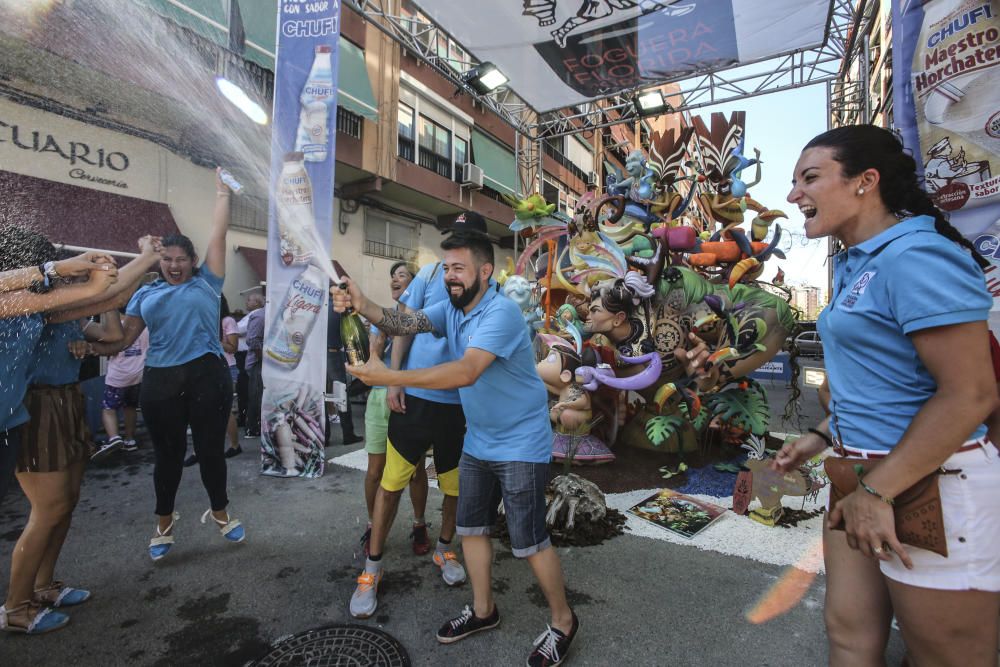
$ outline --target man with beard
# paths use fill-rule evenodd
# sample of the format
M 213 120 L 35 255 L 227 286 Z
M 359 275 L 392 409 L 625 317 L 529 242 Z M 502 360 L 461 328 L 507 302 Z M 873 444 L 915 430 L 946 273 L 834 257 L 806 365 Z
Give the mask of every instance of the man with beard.
M 391 370 L 373 356 L 365 366 L 351 367 L 351 372 L 367 383 L 441 389 L 458 388 L 469 427 L 459 465 L 460 493 L 456 520 L 473 589 L 473 605 L 467 605 L 460 615 L 444 624 L 436 634 L 440 643 L 451 643 L 499 625 L 500 617 L 491 592 L 492 545 L 489 536 L 502 498 L 514 556 L 527 559 L 550 606 L 551 624 L 536 640 L 528 665 L 548 666 L 561 664 L 580 624 L 567 603 L 560 562 L 547 533 L 545 522 L 545 496 L 552 441 L 546 390 L 536 371 L 531 342 L 518 307 L 489 287 L 494 265 L 493 248 L 485 234 L 464 231 L 453 234 L 442 243 L 445 254 L 442 269 L 450 303 L 441 302 L 422 310 L 403 313 L 371 303 L 353 282 L 347 281 L 346 289 L 332 288 L 334 307 L 340 312 L 351 306 L 387 334 L 395 336 L 426 332 L 445 338 L 454 361 L 416 370 Z M 374 587 L 382 576 L 380 568 L 372 574 Z
M 455 534 L 455 517 L 458 493 L 458 467 L 466 425 L 458 390 L 407 388 L 405 395 L 401 386 L 389 386 L 388 401 L 391 412 L 388 425 L 385 466 L 376 496 L 370 524 L 362 537 L 366 562 L 365 571 L 358 577 L 357 586 L 350 603 L 350 614 L 357 618 L 367 618 L 377 610 L 377 587 L 382 575 L 382 559 L 385 542 L 398 508 L 400 496 L 413 477 L 417 466 L 423 466 L 427 450 L 433 447 L 439 487 L 444 495 L 440 533 L 433 556 L 447 585 L 456 586 L 466 581 L 466 572 L 450 544 Z M 415 336 L 411 334 L 393 339 L 391 368 L 421 369 L 452 361 L 447 342 L 428 334 Z M 441 262 L 423 266 L 399 299 L 401 311 L 422 309 L 449 301 Z M 414 516 L 411 534 L 413 553 L 424 556 L 431 550 L 424 516 Z M 486 234 L 486 222 L 479 214 L 469 211 L 458 216 L 451 231 L 475 231 Z

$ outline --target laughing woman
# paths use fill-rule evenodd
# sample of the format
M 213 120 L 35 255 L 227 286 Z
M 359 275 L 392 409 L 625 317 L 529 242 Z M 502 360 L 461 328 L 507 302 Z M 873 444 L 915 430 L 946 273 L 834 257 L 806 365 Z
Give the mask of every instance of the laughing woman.
M 228 516 L 227 474 L 224 447 L 232 400 L 232 383 L 219 336 L 220 300 L 225 271 L 226 239 L 229 221 L 231 191 L 217 176 L 215 209 L 204 263 L 197 267 L 198 257 L 190 239 L 179 234 L 163 238 L 160 268 L 163 278 L 138 290 L 127 306 L 123 340 L 115 344 L 94 344 L 97 354 L 113 354 L 128 346 L 148 327 L 150 339 L 140 397 L 141 410 L 155 450 L 154 482 L 158 523 L 147 552 L 154 561 L 163 558 L 174 545 L 175 499 L 182 475 L 189 426 L 210 508 L 201 518 L 204 523 L 210 515 L 228 542 L 243 542 L 244 526 Z
M 891 132 L 872 126 L 847 126 L 819 135 L 805 147 L 795 168 L 790 200 L 804 213 L 808 238 L 835 237 L 846 249 L 834 258 L 834 291 L 820 319 L 830 389 L 829 418 L 778 453 L 775 467 L 786 472 L 833 444 L 838 456 L 878 461 L 829 514 L 823 538 L 827 579 L 825 613 L 831 665 L 857 666 L 882 665 L 893 614 L 897 618 L 913 665 L 995 666 L 1000 606 L 1000 459 L 983 423 L 998 403 L 989 350 L 987 319 L 993 301 L 984 283 L 983 260 L 945 218 L 918 183 L 915 161 Z M 905 491 L 942 468 L 949 474 L 938 475 L 947 557 L 901 542 L 895 528 L 893 503 Z M 845 530 L 831 530 L 842 521 Z

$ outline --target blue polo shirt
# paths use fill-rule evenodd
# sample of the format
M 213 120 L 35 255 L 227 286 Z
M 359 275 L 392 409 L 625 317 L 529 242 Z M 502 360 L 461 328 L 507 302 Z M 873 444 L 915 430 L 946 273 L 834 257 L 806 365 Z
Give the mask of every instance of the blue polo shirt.
M 161 279 L 141 288 L 133 295 L 126 309 L 127 315 L 141 317 L 149 331 L 150 339 L 145 366 L 158 368 L 178 366 L 209 353 L 222 357 L 223 351 L 220 340 L 220 314 L 221 296 L 224 277 L 216 276 L 204 264 L 190 280 L 175 286 Z
M 967 251 L 935 231 L 932 217 L 920 216 L 902 221 L 834 258 L 834 294 L 817 325 L 824 343 L 825 362 L 832 398 L 830 404 L 837 421 L 835 430 L 845 445 L 865 449 L 890 450 L 899 442 L 912 420 L 938 387 L 919 357 L 909 335 L 928 328 L 987 320 L 993 300 L 986 288 L 984 275 Z M 987 429 L 980 425 L 969 437 L 981 437 Z
M 44 326 L 44 321 L 41 313 L 8 318 L 0 318 L 0 431 L 7 431 L 28 421 L 29 416 L 23 402 L 28 383 L 28 370 L 33 353 Z
M 424 310 L 443 302 L 450 307 L 449 294 L 444 282 L 444 272 L 441 262 L 423 266 L 398 301 L 411 310 Z M 414 338 L 402 368 L 406 370 L 426 368 L 448 362 L 459 358 L 452 355 L 444 338 L 437 338 L 430 334 L 417 334 Z M 459 404 L 461 401 L 458 390 L 438 390 L 419 388 L 407 388 L 405 393 L 427 400 L 449 404 Z
M 84 340 L 84 334 L 77 319 L 66 322 L 54 324 L 46 324 L 35 347 L 29 372 L 29 384 L 39 384 L 56 386 L 77 383 L 79 379 L 82 359 L 77 359 L 69 350 L 70 341 Z
M 467 315 L 449 302 L 439 303 L 424 311 L 447 345 L 450 357 L 456 359 L 463 357 L 468 347 L 479 348 L 497 356 L 473 385 L 458 390 L 468 426 L 462 451 L 481 460 L 547 463 L 551 460 L 552 434 L 548 413 L 547 392 L 537 373 L 529 334 L 518 306 L 492 289 L 487 289 L 481 301 Z

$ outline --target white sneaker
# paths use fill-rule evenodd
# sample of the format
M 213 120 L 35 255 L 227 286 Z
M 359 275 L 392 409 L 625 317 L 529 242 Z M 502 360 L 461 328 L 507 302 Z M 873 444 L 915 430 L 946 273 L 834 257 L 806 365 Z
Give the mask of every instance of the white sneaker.
M 377 595 L 379 585 L 383 576 L 383 570 L 380 564 L 373 567 L 371 561 L 367 561 L 365 571 L 358 576 L 356 589 L 352 596 L 349 607 L 351 616 L 357 618 L 368 618 L 374 614 L 378 606 Z
M 457 556 L 452 550 L 444 551 L 436 549 L 433 555 L 433 561 L 442 570 L 442 577 L 446 584 L 450 586 L 455 586 L 465 582 L 467 577 L 464 566 L 458 561 Z
M 133 439 L 124 440 L 122 450 L 128 452 L 138 451 L 137 441 Z

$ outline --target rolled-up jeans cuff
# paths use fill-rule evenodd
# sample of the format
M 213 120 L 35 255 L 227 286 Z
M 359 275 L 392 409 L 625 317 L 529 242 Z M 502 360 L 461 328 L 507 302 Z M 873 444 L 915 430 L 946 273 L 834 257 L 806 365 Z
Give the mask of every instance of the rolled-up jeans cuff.
M 527 548 L 519 549 L 512 548 L 513 555 L 518 558 L 527 558 L 548 548 L 551 546 L 551 539 L 547 536 L 541 543 Z
M 456 526 L 456 533 L 461 536 L 490 536 L 493 530 L 493 526 L 466 527 L 460 526 Z

